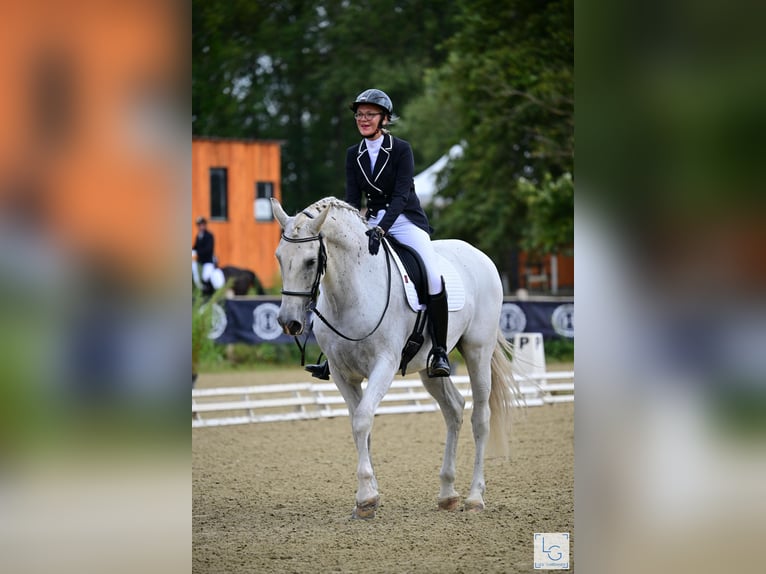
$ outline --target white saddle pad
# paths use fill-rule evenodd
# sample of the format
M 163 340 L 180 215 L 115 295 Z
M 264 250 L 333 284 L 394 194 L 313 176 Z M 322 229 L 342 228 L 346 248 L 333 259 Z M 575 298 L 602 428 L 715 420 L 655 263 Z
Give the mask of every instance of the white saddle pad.
M 449 311 L 457 311 L 462 309 L 465 303 L 465 290 L 461 278 L 451 262 L 437 254 L 440 273 L 444 277 L 447 294 Z M 397 253 L 392 248 L 391 252 L 402 280 L 407 300 L 413 311 L 417 311 L 425 309 L 426 305 L 420 302 L 418 298 L 415 285 L 413 281 L 410 277 Z

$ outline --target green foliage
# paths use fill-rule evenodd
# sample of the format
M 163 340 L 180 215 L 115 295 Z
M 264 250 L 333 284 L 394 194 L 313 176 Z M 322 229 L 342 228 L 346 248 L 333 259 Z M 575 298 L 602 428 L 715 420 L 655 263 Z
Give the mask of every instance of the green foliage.
M 199 368 L 199 372 L 217 372 L 237 370 L 241 369 L 250 370 L 268 366 L 301 366 L 301 353 L 297 346 L 292 344 L 260 343 L 255 345 L 247 343 L 235 343 L 226 345 L 214 344 L 212 349 L 201 357 Z M 304 362 L 309 364 L 316 361 L 321 352 L 317 345 L 312 343 L 307 346 Z
M 571 0 L 540 2 L 536 0 L 515 0 L 501 4 L 464 0 L 460 5 L 458 32 L 444 43 L 450 54 L 446 62 L 429 76 L 429 91 L 422 96 L 436 109 L 446 102 L 457 102 L 450 119 L 456 128 L 449 144 L 459 137 L 465 153 L 442 174 L 440 193 L 447 205 L 432 211 L 439 237 L 456 237 L 469 241 L 489 254 L 502 269 L 510 250 L 523 248 L 546 252 L 564 248 L 571 243 L 573 185 L 571 181 L 574 160 L 573 7 Z M 429 109 L 427 101 L 417 101 L 418 106 Z
M 574 359 L 574 351 L 575 345 L 573 339 L 563 338 L 553 338 L 545 340 L 544 344 L 546 363 L 551 362 L 572 362 Z
M 224 369 L 233 368 L 250 368 L 269 365 L 299 366 L 301 362 L 301 354 L 299 348 L 295 344 L 262 343 L 255 345 L 244 343 L 237 343 L 228 346 L 226 354 L 226 363 L 219 366 Z M 320 350 L 316 344 L 309 344 L 306 350 L 305 363 L 313 363 L 320 354 Z
M 522 246 L 528 250 L 549 253 L 563 248 L 571 250 L 574 240 L 574 222 L 572 216 L 574 205 L 574 187 L 571 174 L 567 172 L 554 181 L 550 173 L 545 173 L 542 179 L 537 184 L 523 177 L 518 179 L 517 184 L 520 199 L 525 204 L 528 215 L 523 235 Z
M 395 127 L 396 134 L 412 143 L 417 171 L 421 171 L 436 161 L 454 145 L 461 143 L 462 139 L 460 126 L 453 119 L 458 116 L 461 105 L 456 92 L 441 89 L 444 79 L 444 68 L 425 70 L 423 91 L 409 102 L 402 113 L 402 117 Z
M 224 345 L 213 343 L 206 353 L 202 354 L 198 367 L 198 372 L 223 372 L 235 370 L 250 370 L 273 366 L 286 366 L 295 367 L 301 365 L 301 355 L 297 345 L 287 344 L 261 343 L 256 345 L 245 343 L 239 343 Z M 570 339 L 550 339 L 545 341 L 545 353 L 547 362 L 570 362 L 574 360 L 574 341 Z M 317 361 L 321 351 L 317 345 L 313 343 L 307 346 L 305 357 L 305 363 L 310 364 Z M 458 350 L 454 349 L 450 354 L 450 362 L 458 369 L 464 368 L 464 360 Z
M 224 298 L 228 284 L 217 291 L 209 299 L 205 299 L 197 288 L 193 287 L 192 300 L 192 372 L 198 372 L 200 367 L 203 363 L 208 365 L 212 362 L 219 362 L 221 358 L 220 346 L 208 337 L 213 321 L 212 310 L 214 305 Z
M 247 2 L 243 0 L 193 0 L 193 39 L 192 128 L 195 135 L 239 137 L 283 140 L 283 200 L 286 210 L 292 213 L 324 195 L 344 196 L 344 150 L 360 138 L 347 105 L 364 89 L 378 86 L 392 96 L 397 113 L 423 89 L 423 71 L 444 61 L 442 41 L 454 32 L 455 3 L 449 0 L 420 0 L 404 3 L 394 0 L 328 0 L 313 2 L 290 0 Z

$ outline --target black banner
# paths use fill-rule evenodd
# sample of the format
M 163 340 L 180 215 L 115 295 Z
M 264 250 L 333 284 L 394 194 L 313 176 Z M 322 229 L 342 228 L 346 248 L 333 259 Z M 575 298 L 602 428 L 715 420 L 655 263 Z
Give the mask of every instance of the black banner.
M 277 321 L 277 316 L 280 304 L 280 298 L 248 298 L 241 298 L 228 299 L 216 305 L 213 317 L 213 324 L 209 337 L 220 343 L 230 343 L 241 342 L 255 344 L 267 342 L 272 343 L 293 343 L 293 337 L 284 334 Z M 544 338 L 574 338 L 574 305 L 572 299 L 550 300 L 529 300 L 521 301 L 509 298 L 504 301 L 499 325 L 506 338 L 511 339 L 514 334 L 522 332 L 540 332 Z M 315 341 L 312 333 L 308 341 Z

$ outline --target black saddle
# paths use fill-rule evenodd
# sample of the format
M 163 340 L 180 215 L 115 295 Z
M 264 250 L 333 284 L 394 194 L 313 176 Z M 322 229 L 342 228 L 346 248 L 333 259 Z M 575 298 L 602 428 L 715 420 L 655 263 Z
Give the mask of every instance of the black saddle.
M 410 280 L 414 283 L 417 295 L 420 303 L 426 303 L 428 299 L 427 278 L 425 270 L 425 266 L 419 254 L 412 248 L 400 242 L 393 237 L 385 236 L 384 238 L 398 255 L 402 262 L 406 270 Z

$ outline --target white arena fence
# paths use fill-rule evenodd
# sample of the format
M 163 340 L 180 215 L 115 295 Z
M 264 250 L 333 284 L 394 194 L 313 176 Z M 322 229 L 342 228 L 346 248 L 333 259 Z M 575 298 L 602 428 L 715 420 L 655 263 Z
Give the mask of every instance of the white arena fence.
M 284 384 L 202 389 L 193 389 L 192 394 L 192 427 L 207 427 L 250 423 L 330 418 L 349 415 L 344 400 L 333 383 L 296 382 Z M 535 406 L 574 401 L 574 371 L 569 371 L 537 372 L 532 375 L 516 374 L 516 380 L 520 388 L 522 405 Z M 431 412 L 439 409 L 438 405 L 422 385 L 419 378 L 394 380 L 389 391 L 375 414 L 389 414 Z M 466 400 L 466 409 L 472 406 L 469 376 L 453 376 L 452 381 Z

